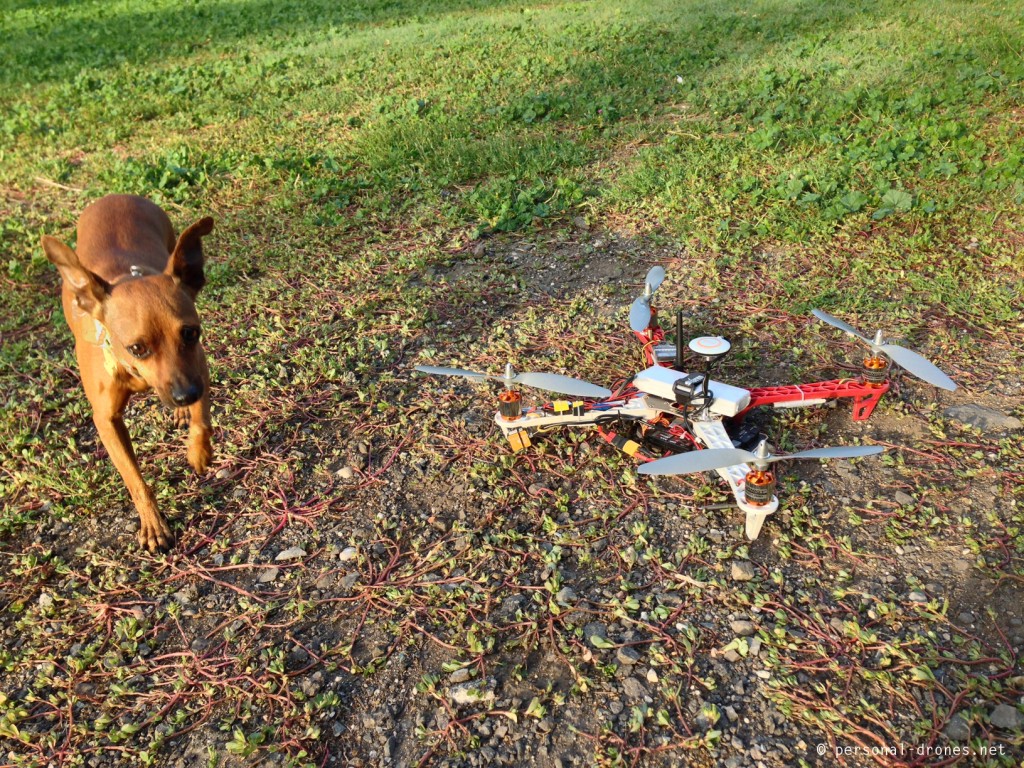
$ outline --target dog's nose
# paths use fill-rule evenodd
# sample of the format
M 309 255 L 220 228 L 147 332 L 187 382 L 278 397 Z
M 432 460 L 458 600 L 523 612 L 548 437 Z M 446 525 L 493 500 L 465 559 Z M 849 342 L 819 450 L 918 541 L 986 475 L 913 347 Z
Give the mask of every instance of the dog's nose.
M 176 384 L 171 388 L 171 397 L 175 405 L 180 407 L 184 407 L 192 404 L 199 400 L 203 393 L 203 387 L 202 383 L 190 382 L 184 385 Z

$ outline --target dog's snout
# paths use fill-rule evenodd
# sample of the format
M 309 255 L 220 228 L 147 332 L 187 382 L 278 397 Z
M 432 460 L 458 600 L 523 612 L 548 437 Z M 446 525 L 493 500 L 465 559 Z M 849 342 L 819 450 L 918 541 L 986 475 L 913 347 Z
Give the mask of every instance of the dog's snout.
M 175 384 L 171 390 L 171 397 L 175 405 L 179 407 L 183 407 L 188 406 L 198 401 L 203 393 L 203 386 L 201 382 L 188 382 L 184 384 Z

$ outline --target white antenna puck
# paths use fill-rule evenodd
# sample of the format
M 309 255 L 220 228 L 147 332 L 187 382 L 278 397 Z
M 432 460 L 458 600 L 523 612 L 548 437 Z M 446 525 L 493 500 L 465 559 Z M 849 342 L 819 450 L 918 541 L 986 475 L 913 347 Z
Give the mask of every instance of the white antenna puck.
M 707 357 L 715 357 L 723 355 L 729 351 L 731 347 L 730 342 L 719 336 L 707 336 L 695 338 L 688 343 L 688 348 L 696 354 Z

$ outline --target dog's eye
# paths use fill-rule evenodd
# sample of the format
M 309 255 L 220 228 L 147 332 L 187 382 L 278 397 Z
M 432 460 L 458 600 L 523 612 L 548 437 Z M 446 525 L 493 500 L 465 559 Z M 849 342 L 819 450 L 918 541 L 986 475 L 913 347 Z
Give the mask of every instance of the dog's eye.
M 189 327 L 182 329 L 181 334 L 182 338 L 185 342 L 190 344 L 198 341 L 200 337 L 200 328 Z
M 140 342 L 131 345 L 127 347 L 128 351 L 135 357 L 138 359 L 144 359 L 151 355 L 151 349 L 144 343 Z

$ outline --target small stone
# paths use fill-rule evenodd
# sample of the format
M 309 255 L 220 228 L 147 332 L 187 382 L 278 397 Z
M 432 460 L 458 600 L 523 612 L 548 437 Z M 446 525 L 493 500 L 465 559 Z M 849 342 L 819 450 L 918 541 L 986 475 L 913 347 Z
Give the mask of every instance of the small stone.
M 771 678 L 771 673 L 767 670 L 756 670 L 755 675 L 761 679 L 765 679 L 766 680 Z
M 755 628 L 752 622 L 744 620 L 737 620 L 730 622 L 730 628 L 738 637 L 747 637 L 753 635 L 755 631 Z
M 472 677 L 471 669 L 467 667 L 463 667 L 453 671 L 449 676 L 450 682 L 455 684 L 462 683 L 469 681 Z
M 975 621 L 975 617 L 970 611 L 966 611 L 958 614 L 958 619 L 962 624 L 969 625 L 973 625 Z
M 332 586 L 335 580 L 336 574 L 329 571 L 318 578 L 314 585 L 316 589 L 325 590 Z
M 1006 704 L 1000 704 L 989 714 L 989 722 L 994 726 L 1005 730 L 1018 731 L 1024 729 L 1024 715 L 1016 707 Z
M 951 717 L 949 721 L 942 732 L 952 741 L 967 741 L 970 737 L 970 728 L 968 723 L 962 714 L 957 713 Z
M 1024 425 L 1018 418 L 1004 414 L 997 410 L 973 404 L 951 406 L 943 412 L 947 418 L 978 428 L 984 433 L 1017 430 L 1021 429 Z
M 559 605 L 566 606 L 572 605 L 577 601 L 577 596 L 574 590 L 567 586 L 562 588 L 555 596 L 555 600 Z
M 895 500 L 900 506 L 905 508 L 914 506 L 916 502 L 913 496 L 901 490 L 895 493 L 894 498 Z
M 53 607 L 54 603 L 53 597 L 49 593 L 43 592 L 39 596 L 37 602 L 41 610 L 45 612 L 49 610 Z
M 922 592 L 918 591 L 913 591 L 908 594 L 908 599 L 912 602 L 920 603 L 924 603 L 928 602 L 928 596 Z
M 451 686 L 448 692 L 450 698 L 456 705 L 492 702 L 495 698 L 495 693 L 492 686 L 487 681 L 473 681 Z
M 338 478 L 342 480 L 351 480 L 354 476 L 354 469 L 350 466 L 344 466 L 335 473 Z
M 218 479 L 227 479 L 232 474 L 228 468 L 222 468 L 216 472 L 215 477 Z
M 635 665 L 639 660 L 641 655 L 638 651 L 631 647 L 625 646 L 617 648 L 616 659 L 619 664 L 625 666 Z
M 752 580 L 755 574 L 755 570 L 753 564 L 748 561 L 733 561 L 731 568 L 731 575 L 734 581 L 744 582 Z
M 232 492 L 232 497 L 235 499 L 240 499 L 246 496 L 248 491 L 243 487 L 240 486 L 235 488 Z
M 621 713 L 624 709 L 624 705 L 620 701 L 616 700 L 611 700 L 608 705 L 609 710 L 613 715 L 617 715 Z
M 593 644 L 594 637 L 597 637 L 603 640 L 607 640 L 607 629 L 604 624 L 597 622 L 591 622 L 584 626 L 583 631 L 584 639 Z
M 280 572 L 280 569 L 274 566 L 269 566 L 271 567 L 263 568 L 257 577 L 257 581 L 260 583 L 268 583 L 274 581 L 278 576 Z
M 723 653 L 723 658 L 732 663 L 740 661 L 741 657 L 737 651 L 733 649 L 729 649 Z
M 628 697 L 635 699 L 641 699 L 647 695 L 647 690 L 640 680 L 634 677 L 628 677 L 623 682 L 623 690 Z
M 339 562 L 344 563 L 350 562 L 356 558 L 358 554 L 357 548 L 349 546 L 339 552 L 338 557 Z
M 738 715 L 734 707 L 730 706 L 725 706 L 724 711 L 730 722 L 736 722 L 738 719 Z
M 655 684 L 659 681 L 659 677 L 656 671 L 652 668 L 647 671 L 646 678 L 649 683 Z
M 543 718 L 538 724 L 538 729 L 545 733 L 550 733 L 554 728 L 554 721 L 550 718 Z
M 758 656 L 762 646 L 762 641 L 760 637 L 755 636 L 751 640 L 749 646 L 749 654 L 752 658 Z
M 306 556 L 306 551 L 302 548 L 297 546 L 295 547 L 291 547 L 280 552 L 275 556 L 275 561 L 284 561 L 302 558 Z

